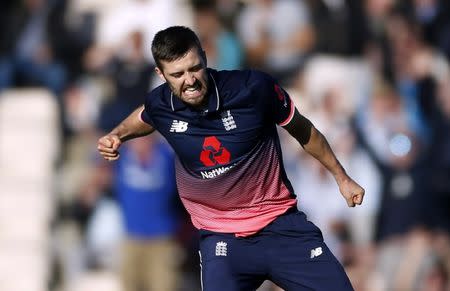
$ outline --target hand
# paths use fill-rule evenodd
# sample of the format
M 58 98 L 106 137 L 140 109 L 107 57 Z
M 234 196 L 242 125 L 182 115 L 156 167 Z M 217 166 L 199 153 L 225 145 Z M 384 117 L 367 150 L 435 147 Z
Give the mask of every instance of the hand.
M 356 205 L 361 205 L 363 201 L 364 193 L 365 195 L 365 190 L 359 185 L 349 177 L 341 181 L 338 181 L 339 189 L 341 193 L 345 199 L 349 207 L 353 207 Z
M 109 161 L 113 161 L 118 159 L 120 156 L 118 149 L 119 148 L 121 144 L 121 140 L 120 139 L 117 135 L 113 134 L 109 134 L 107 135 L 102 137 L 98 140 L 98 144 L 97 148 L 99 152 L 103 157 L 105 159 Z

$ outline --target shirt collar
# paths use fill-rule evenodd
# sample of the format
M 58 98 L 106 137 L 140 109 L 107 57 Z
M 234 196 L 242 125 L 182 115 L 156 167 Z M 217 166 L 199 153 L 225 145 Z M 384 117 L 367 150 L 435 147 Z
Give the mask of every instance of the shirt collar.
M 220 97 L 216 81 L 214 78 L 212 73 L 208 70 L 209 77 L 210 77 L 208 81 L 209 83 L 209 89 L 206 97 L 208 98 L 208 106 L 206 110 L 204 110 L 204 112 L 209 114 L 218 111 L 220 106 Z M 170 95 L 170 104 L 171 108 L 173 111 L 177 111 L 185 109 L 187 106 L 181 99 L 174 96 L 173 92 L 171 90 Z

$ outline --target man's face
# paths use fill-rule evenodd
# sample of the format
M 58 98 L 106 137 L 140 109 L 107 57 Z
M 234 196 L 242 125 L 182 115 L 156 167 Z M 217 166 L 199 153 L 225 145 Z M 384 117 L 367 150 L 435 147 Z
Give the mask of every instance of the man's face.
M 186 103 L 194 107 L 201 107 L 206 101 L 205 97 L 208 90 L 208 78 L 206 68 L 206 61 L 197 48 L 192 48 L 186 55 L 179 59 L 169 62 L 161 61 L 161 68 L 156 68 L 156 72 L 162 79 L 168 83 L 174 95 L 175 95 Z

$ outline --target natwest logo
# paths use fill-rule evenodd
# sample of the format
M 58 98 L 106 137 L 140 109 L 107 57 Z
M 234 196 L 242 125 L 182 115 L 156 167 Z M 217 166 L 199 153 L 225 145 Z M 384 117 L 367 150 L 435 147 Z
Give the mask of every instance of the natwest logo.
M 220 141 L 214 136 L 204 138 L 203 149 L 200 155 L 200 160 L 205 166 L 209 167 L 217 165 L 223 165 L 229 163 L 231 158 L 231 154 L 226 148 L 222 146 Z

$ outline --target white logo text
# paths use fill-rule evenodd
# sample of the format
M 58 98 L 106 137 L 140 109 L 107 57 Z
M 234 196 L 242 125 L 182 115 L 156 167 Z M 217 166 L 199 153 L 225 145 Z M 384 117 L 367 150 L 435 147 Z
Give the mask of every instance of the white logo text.
M 229 165 L 231 166 L 217 168 L 210 171 L 201 171 L 202 178 L 204 179 L 208 179 L 213 178 L 222 174 L 226 172 L 232 168 L 233 168 L 234 165 Z
M 317 248 L 311 250 L 311 253 L 310 258 L 312 258 L 320 256 L 322 253 L 322 249 L 321 247 L 317 247 Z
M 170 132 L 184 132 L 186 131 L 188 127 L 188 123 L 183 121 L 173 120 L 173 122 L 170 129 Z

